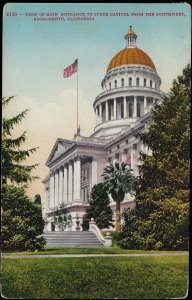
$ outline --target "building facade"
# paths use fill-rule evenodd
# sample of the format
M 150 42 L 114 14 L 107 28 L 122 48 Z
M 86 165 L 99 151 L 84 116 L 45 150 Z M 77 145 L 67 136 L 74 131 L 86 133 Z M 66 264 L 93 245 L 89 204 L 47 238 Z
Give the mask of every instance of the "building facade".
M 108 66 L 106 74 L 101 83 L 103 91 L 95 99 L 93 106 L 96 118 L 96 126 L 92 135 L 88 137 L 81 136 L 79 129 L 75 135 L 73 140 L 57 139 L 46 163 L 50 170 L 49 174 L 43 181 L 45 189 L 45 217 L 48 221 L 45 231 L 61 230 L 53 221 L 59 210 L 60 213 L 67 216 L 70 220 L 70 226 L 65 230 L 82 230 L 82 219 L 89 204 L 89 196 L 93 185 L 102 181 L 102 172 L 107 163 L 120 162 L 125 161 L 133 170 L 134 175 L 138 174 L 139 156 L 140 150 L 150 154 L 150 150 L 144 146 L 136 136 L 136 134 L 147 130 L 150 122 L 151 109 L 155 103 L 161 103 L 164 93 L 160 90 L 161 80 L 151 59 L 147 54 L 136 46 L 137 36 L 130 25 L 129 32 L 125 35 L 126 47 L 115 55 L 111 60 Z M 121 205 L 122 210 L 129 207 L 134 207 L 134 198 L 128 193 Z M 115 207 L 115 203 L 111 200 L 111 207 L 114 211 Z

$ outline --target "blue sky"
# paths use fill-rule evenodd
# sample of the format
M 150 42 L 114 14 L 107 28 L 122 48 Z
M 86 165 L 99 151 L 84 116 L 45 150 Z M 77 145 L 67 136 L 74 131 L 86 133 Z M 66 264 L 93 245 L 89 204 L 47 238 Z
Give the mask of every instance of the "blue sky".
M 101 91 L 101 82 L 106 72 L 107 67 L 112 57 L 126 46 L 124 37 L 131 24 L 138 36 L 136 45 L 151 57 L 162 80 L 161 89 L 165 92 L 169 91 L 173 79 L 179 75 L 190 60 L 191 44 L 191 8 L 187 3 L 151 4 L 112 3 L 102 4 L 64 3 L 60 4 L 38 3 L 9 3 L 4 6 L 3 29 L 3 96 L 17 95 L 14 102 L 7 110 L 6 114 L 11 115 L 28 107 L 30 111 L 26 119 L 18 129 L 15 134 L 27 128 L 27 137 L 26 146 L 32 147 L 37 146 L 41 147 L 31 160 L 40 163 L 36 173 L 42 178 L 49 172 L 45 166 L 45 162 L 57 137 L 72 139 L 76 128 L 76 74 L 67 79 L 63 79 L 63 69 L 73 62 L 77 57 L 79 61 L 79 118 L 83 135 L 88 135 L 92 133 L 95 125 L 94 115 L 92 105 L 95 98 Z M 108 13 L 108 16 L 96 16 L 94 21 L 68 21 L 66 16 L 66 21 L 34 21 L 34 17 L 24 15 L 28 13 L 79 13 L 77 12 Z M 44 194 L 40 180 L 31 186 L 29 195 L 33 196 L 37 193 Z M 182 16 L 157 16 L 156 13 L 182 13 Z M 129 13 L 129 16 L 110 16 L 110 13 Z M 18 16 L 6 16 L 12 12 L 16 12 Z M 140 13 L 144 16 L 131 16 L 132 13 Z M 154 13 L 154 16 L 146 16 L 145 13 Z

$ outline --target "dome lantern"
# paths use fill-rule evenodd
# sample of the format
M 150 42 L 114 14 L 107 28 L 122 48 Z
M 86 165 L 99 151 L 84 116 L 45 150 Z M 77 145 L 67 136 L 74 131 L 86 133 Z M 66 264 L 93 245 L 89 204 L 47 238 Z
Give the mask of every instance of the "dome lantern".
M 137 47 L 136 44 L 137 35 L 136 34 L 133 30 L 131 25 L 130 28 L 125 36 L 126 41 L 126 45 L 127 49 L 129 47 Z

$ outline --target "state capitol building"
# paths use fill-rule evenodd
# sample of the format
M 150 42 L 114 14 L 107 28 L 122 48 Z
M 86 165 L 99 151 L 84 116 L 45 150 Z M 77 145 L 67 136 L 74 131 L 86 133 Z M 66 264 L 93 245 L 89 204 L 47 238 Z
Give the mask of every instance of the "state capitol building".
M 95 99 L 93 103 L 93 107 L 96 119 L 96 125 L 93 133 L 88 137 L 81 136 L 80 131 L 75 134 L 73 140 L 67 140 L 63 138 L 58 138 L 48 158 L 46 164 L 49 168 L 49 174 L 43 181 L 45 189 L 45 217 L 48 222 L 46 230 L 49 231 L 59 230 L 53 223 L 53 218 L 62 205 L 61 213 L 72 218 L 72 226 L 70 230 L 77 231 L 77 220 L 79 225 L 78 230 L 82 230 L 81 223 L 87 207 L 89 206 L 89 198 L 92 186 L 102 181 L 101 175 L 107 163 L 119 162 L 123 161 L 130 165 L 134 175 L 138 175 L 139 155 L 140 150 L 150 154 L 150 150 L 142 144 L 136 134 L 145 131 L 149 125 L 151 112 L 154 103 L 161 103 L 164 93 L 160 90 L 161 80 L 157 72 L 154 64 L 151 58 L 142 50 L 138 48 L 136 44 L 137 36 L 131 26 L 125 37 L 126 43 L 126 47 L 115 55 L 110 61 L 105 75 L 101 83 L 102 91 Z M 126 194 L 124 201 L 121 204 L 121 209 L 123 210 L 129 207 L 134 207 L 134 199 L 130 194 Z M 115 202 L 111 199 L 111 207 L 114 212 L 115 209 Z

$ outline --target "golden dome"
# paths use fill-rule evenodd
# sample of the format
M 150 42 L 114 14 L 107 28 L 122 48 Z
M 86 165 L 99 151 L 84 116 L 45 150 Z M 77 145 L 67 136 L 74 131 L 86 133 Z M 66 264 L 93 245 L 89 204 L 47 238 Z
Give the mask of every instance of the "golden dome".
M 108 66 L 107 71 L 108 73 L 111 69 L 122 66 L 123 65 L 135 64 L 144 65 L 153 69 L 156 70 L 155 66 L 153 62 L 149 56 L 143 51 L 141 49 L 135 48 L 125 48 L 115 55 L 111 60 Z

